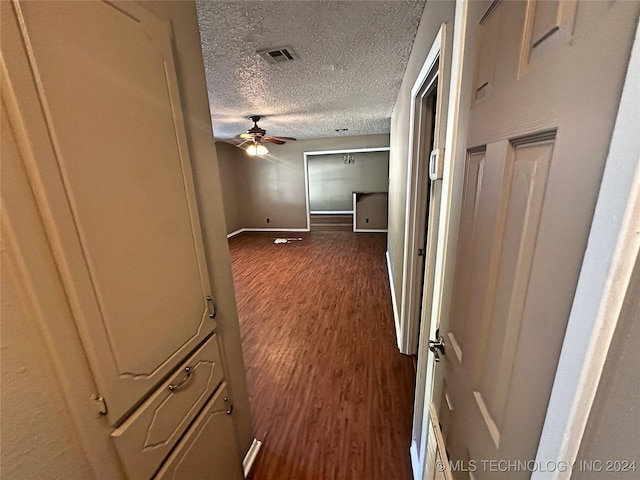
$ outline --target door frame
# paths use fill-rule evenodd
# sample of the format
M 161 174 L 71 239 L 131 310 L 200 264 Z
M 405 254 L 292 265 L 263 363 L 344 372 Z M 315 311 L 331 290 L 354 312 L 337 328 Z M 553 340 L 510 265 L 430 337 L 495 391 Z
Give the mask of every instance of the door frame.
M 432 303 L 422 310 L 422 323 L 419 334 L 426 335 L 439 324 L 442 317 L 449 315 L 449 306 L 453 288 L 453 274 L 455 270 L 455 260 L 464 170 L 462 165 L 456 165 L 455 159 L 458 151 L 464 151 L 464 143 L 470 102 L 462 103 L 470 96 L 463 93 L 470 92 L 470 85 L 464 85 L 463 80 L 470 84 L 471 78 L 463 78 L 463 66 L 470 62 L 464 60 L 470 49 L 465 49 L 465 36 L 468 5 L 466 1 L 458 1 L 455 8 L 453 32 L 446 41 L 451 51 L 449 55 L 450 66 L 447 90 L 440 88 L 440 99 L 447 97 L 445 124 L 446 128 L 444 144 L 442 186 L 433 282 Z M 427 336 L 421 343 L 418 353 L 418 373 L 416 382 L 415 399 L 411 445 L 410 449 L 414 479 L 435 478 L 433 452 L 426 453 L 429 443 L 434 444 L 430 415 L 435 384 L 434 366 L 430 351 L 426 346 Z M 420 452 L 412 438 L 418 429 L 421 436 Z M 418 338 L 404 337 L 406 347 Z M 419 371 L 422 365 L 426 369 L 423 382 Z M 409 261 L 405 250 L 405 264 Z M 419 410 L 423 413 L 419 417 L 415 413 Z M 438 36 L 444 33 L 442 26 Z M 446 58 L 444 52 L 441 53 L 442 58 Z M 414 182 L 409 181 L 409 187 Z M 417 323 L 412 327 L 417 329 Z M 406 325 L 407 318 L 403 317 Z
M 308 157 L 313 156 L 339 154 L 357 153 L 380 152 L 389 152 L 391 147 L 387 146 L 385 147 L 353 148 L 351 149 L 324 150 L 320 151 L 307 151 L 303 152 L 305 197 L 306 219 L 306 231 L 311 231 L 310 215 L 311 215 L 310 207 L 309 184 Z M 348 211 L 334 212 L 335 213 L 353 213 Z
M 449 80 L 446 68 L 438 70 L 438 66 L 447 60 L 446 24 L 442 23 L 427 56 L 411 90 L 410 124 L 409 135 L 409 156 L 407 172 L 407 185 L 402 284 L 400 306 L 400 327 L 397 335 L 399 350 L 405 354 L 416 354 L 418 350 L 420 301 L 422 281 L 422 274 L 419 255 L 411 253 L 420 249 L 420 236 L 424 234 L 427 209 L 425 200 L 428 193 L 429 180 L 428 171 L 430 152 L 424 152 L 425 137 L 421 133 L 422 127 L 421 120 L 427 112 L 426 99 L 436 85 L 438 92 L 435 106 L 437 114 L 433 127 L 434 137 L 434 150 L 442 149 L 446 122 L 445 111 L 447 103 L 445 93 Z M 425 305 L 421 315 L 424 320 L 430 318 L 430 305 Z M 432 254 L 432 258 L 426 257 L 425 263 L 435 262 L 435 249 L 426 249 Z M 425 279 L 423 284 L 433 284 L 429 279 Z
M 398 343 L 403 353 L 418 352 L 414 406 L 410 451 L 414 478 L 421 478 L 429 465 L 433 469 L 435 457 L 433 431 L 430 419 L 433 415 L 432 400 L 434 381 L 434 360 L 426 345 L 440 321 L 434 312 L 437 271 L 437 259 L 440 254 L 441 242 L 443 204 L 441 196 L 440 211 L 436 232 L 426 232 L 427 198 L 430 194 L 429 161 L 431 152 L 424 152 L 425 143 L 429 141 L 424 134 L 423 119 L 433 113 L 433 107 L 437 112 L 434 125 L 429 125 L 429 130 L 433 132 L 433 148 L 441 153 L 446 140 L 445 133 L 448 129 L 448 115 L 444 113 L 449 103 L 448 88 L 450 75 L 447 66 L 450 44 L 447 37 L 447 25 L 442 23 L 411 91 L 410 130 L 410 155 L 407 177 L 407 209 L 405 227 L 405 253 L 403 267 L 403 276 L 401 330 L 398 335 Z M 420 237 L 426 233 L 428 241 L 424 259 L 425 267 L 422 272 L 418 256 L 406 254 L 420 248 Z M 428 106 L 428 99 L 436 88 L 438 92 L 435 104 Z

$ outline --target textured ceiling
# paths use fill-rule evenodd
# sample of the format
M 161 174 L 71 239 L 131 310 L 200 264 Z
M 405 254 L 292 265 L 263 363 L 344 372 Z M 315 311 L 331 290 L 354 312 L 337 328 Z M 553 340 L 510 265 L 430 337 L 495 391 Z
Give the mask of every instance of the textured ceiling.
M 217 139 L 230 139 L 252 127 L 249 115 L 263 115 L 259 124 L 269 135 L 290 136 L 302 139 L 338 136 L 389 133 L 390 118 L 424 6 L 424 0 L 366 1 L 282 1 L 233 1 L 197 0 L 197 6 L 214 132 Z M 300 58 L 290 62 L 269 64 L 255 52 L 282 46 L 290 46 Z M 346 127 L 348 132 L 335 132 Z

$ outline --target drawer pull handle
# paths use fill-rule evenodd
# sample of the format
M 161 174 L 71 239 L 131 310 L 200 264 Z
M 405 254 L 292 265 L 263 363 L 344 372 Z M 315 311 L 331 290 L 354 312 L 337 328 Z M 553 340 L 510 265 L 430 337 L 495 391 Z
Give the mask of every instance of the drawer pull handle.
M 211 296 L 207 296 L 206 298 L 209 303 L 211 303 L 211 313 L 209 314 L 209 318 L 214 319 L 216 318 L 217 314 L 217 309 L 212 297 Z
M 230 401 L 228 397 L 224 397 L 224 401 L 227 405 L 227 407 L 226 414 L 230 415 L 233 411 L 233 405 Z
M 168 387 L 169 391 L 173 392 L 178 390 L 184 386 L 191 376 L 193 372 L 193 368 L 189 366 L 185 367 L 185 375 L 181 382 L 180 382 L 176 384 L 170 384 Z

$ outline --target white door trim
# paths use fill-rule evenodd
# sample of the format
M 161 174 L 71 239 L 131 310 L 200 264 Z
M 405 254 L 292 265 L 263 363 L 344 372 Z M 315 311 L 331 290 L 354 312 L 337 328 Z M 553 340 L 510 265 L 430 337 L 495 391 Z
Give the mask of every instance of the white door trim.
M 452 293 L 460 210 L 460 199 L 464 181 L 462 164 L 456 165 L 457 152 L 466 152 L 465 140 L 471 84 L 469 75 L 463 76 L 465 65 L 468 69 L 471 62 L 467 57 L 472 54 L 467 47 L 466 41 L 468 1 L 457 1 L 456 5 L 452 38 L 451 67 L 448 98 L 443 176 L 437 248 L 430 319 L 422 323 L 438 324 L 442 317 L 448 315 Z M 429 463 L 426 453 L 421 455 L 412 443 L 411 452 L 414 480 L 434 478 L 434 465 Z M 416 406 L 422 402 L 424 412 L 430 412 L 435 375 L 433 367 L 427 370 L 426 382 L 423 389 L 416 388 Z M 421 426 L 422 443 L 426 447 L 429 436 L 430 426 L 429 415 L 423 415 Z M 418 370 L 421 364 L 427 364 L 431 354 L 423 341 L 418 354 Z M 428 329 L 426 324 L 421 330 L 426 333 Z M 426 386 L 430 389 L 427 395 Z
M 418 256 L 409 254 L 419 248 L 420 235 L 425 231 L 426 203 L 422 200 L 428 193 L 428 167 L 429 151 L 425 157 L 423 150 L 424 137 L 421 133 L 420 119 L 423 118 L 424 100 L 437 84 L 440 93 L 433 108 L 441 112 L 436 119 L 436 124 L 445 118 L 442 108 L 445 89 L 442 84 L 446 80 L 439 74 L 437 61 L 445 58 L 445 44 L 446 26 L 443 22 L 435 38 L 411 91 L 409 152 L 410 152 L 407 175 L 407 186 L 405 232 L 400 324 L 400 329 L 397 333 L 399 347 L 402 353 L 416 353 L 419 335 L 429 337 L 432 321 L 436 326 L 439 320 L 432 315 L 432 306 L 424 303 L 422 311 L 423 322 L 420 328 L 419 324 L 421 272 Z M 421 348 L 418 356 L 411 446 L 410 450 L 414 479 L 422 479 L 427 462 L 427 443 L 429 439 L 429 419 L 433 382 L 433 361 L 426 349 Z M 435 257 L 424 261 L 436 262 L 437 248 L 428 248 L 426 253 Z M 440 147 L 436 133 L 434 140 L 434 148 Z M 420 445 L 415 442 L 416 434 L 420 435 Z M 433 125 L 434 133 L 443 126 Z M 425 278 L 425 286 L 430 283 Z M 428 338 L 423 338 L 424 344 Z
M 307 151 L 303 152 L 304 160 L 305 195 L 307 226 L 306 231 L 310 231 L 310 213 L 309 181 L 308 160 L 308 156 L 326 155 L 339 154 L 356 153 L 379 152 L 390 152 L 390 147 L 386 147 L 355 148 L 351 149 L 325 150 L 321 151 Z
M 439 59 L 444 58 L 444 42 L 446 26 L 443 22 L 434 40 L 430 50 L 411 90 L 409 145 L 409 158 L 407 172 L 407 185 L 402 286 L 400 309 L 400 332 L 397 332 L 399 349 L 403 354 L 417 354 L 419 331 L 419 325 L 421 273 L 420 260 L 417 254 L 421 236 L 425 229 L 426 204 L 422 200 L 428 187 L 428 166 L 429 152 L 424 156 L 422 145 L 420 120 L 423 114 L 423 99 L 431 88 L 437 84 L 439 92 L 444 92 L 443 80 L 436 69 L 434 77 L 434 69 Z M 443 102 L 443 94 L 437 96 L 436 111 L 441 112 L 436 119 L 434 131 L 438 131 L 440 123 L 444 121 Z M 441 148 L 437 133 L 434 139 L 434 148 Z
M 640 139 L 637 134 L 637 127 L 640 122 L 640 110 L 637 103 L 640 96 L 640 24 L 637 29 L 610 146 L 587 246 L 569 319 L 537 454 L 536 461 L 556 465 L 562 462 L 573 463 L 576 459 L 598 386 L 640 246 Z M 571 475 L 570 468 L 566 472 L 545 469 L 533 473 L 532 480 L 568 479 Z

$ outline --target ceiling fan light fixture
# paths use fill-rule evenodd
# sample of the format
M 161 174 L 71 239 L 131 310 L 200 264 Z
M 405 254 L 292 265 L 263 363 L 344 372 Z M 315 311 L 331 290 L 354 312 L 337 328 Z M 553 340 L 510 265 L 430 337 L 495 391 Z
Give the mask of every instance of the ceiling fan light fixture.
M 254 115 L 248 118 L 255 124 L 247 132 L 239 135 L 236 137 L 243 140 L 236 146 L 243 149 L 251 156 L 262 156 L 268 154 L 269 150 L 264 146 L 263 142 L 266 142 L 281 145 L 287 143 L 287 141 L 295 141 L 296 139 L 292 137 L 282 137 L 266 135 L 266 131 L 258 126 L 258 122 L 262 118 L 258 115 Z
M 256 142 L 249 145 L 246 149 L 246 151 L 249 155 L 254 156 L 260 156 L 264 155 L 268 153 L 268 149 L 263 145 L 260 143 Z

